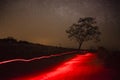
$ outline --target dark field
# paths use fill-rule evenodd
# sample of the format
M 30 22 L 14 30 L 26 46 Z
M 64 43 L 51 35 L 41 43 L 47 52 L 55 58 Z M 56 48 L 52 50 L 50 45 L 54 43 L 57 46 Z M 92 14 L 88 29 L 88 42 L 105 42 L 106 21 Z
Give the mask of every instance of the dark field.
M 65 54 L 60 56 L 56 56 L 47 58 L 44 58 L 39 60 L 35 60 L 28 62 L 24 62 L 20 61 L 3 64 L 0 64 L 0 80 L 11 80 L 20 78 L 20 79 L 23 80 L 24 77 L 29 76 L 41 75 L 50 71 L 54 68 L 60 67 L 60 65 L 66 62 L 72 61 L 73 58 L 78 59 L 74 56 L 78 55 L 80 56 L 85 55 L 89 52 L 94 55 L 96 55 L 96 58 L 92 57 L 80 57 L 78 58 L 81 62 L 82 58 L 83 58 L 83 60 L 82 62 L 86 64 L 87 63 L 91 63 L 91 60 L 94 61 L 98 60 L 100 61 L 100 65 L 102 62 L 102 67 L 110 71 L 103 71 L 96 75 L 95 74 L 90 76 L 84 75 L 84 77 L 83 79 L 81 77 L 77 77 L 81 75 L 80 72 L 83 69 L 83 70 L 84 74 L 93 73 L 91 72 L 93 71 L 94 73 L 94 69 L 99 70 L 97 66 L 96 68 L 95 65 L 90 66 L 90 65 L 87 64 L 87 65 L 82 68 L 81 68 L 79 67 L 84 66 L 79 62 L 72 62 L 81 65 L 81 66 L 78 67 L 76 64 L 76 70 L 79 71 L 79 72 L 74 71 L 71 72 L 71 76 L 74 72 L 74 74 L 79 75 L 77 76 L 76 75 L 76 79 L 75 79 L 74 75 L 71 79 L 72 80 L 101 80 L 120 80 L 120 76 L 119 78 L 120 72 L 120 52 L 118 51 L 108 51 L 104 49 L 94 50 L 95 51 L 88 50 L 84 51 L 80 51 L 73 49 L 69 49 L 65 48 L 48 46 L 37 44 L 30 43 L 25 41 L 7 40 L 6 41 L 1 39 L 0 42 L 0 61 L 3 61 L 11 59 L 21 58 L 26 59 L 30 59 L 35 57 L 46 56 L 56 54 L 61 54 L 65 53 L 70 52 L 70 54 Z M 51 78 L 49 80 L 62 80 L 58 77 L 59 75 L 53 78 L 55 79 Z M 68 75 L 67 74 L 63 72 L 62 76 Z M 85 68 L 85 70 L 87 69 L 88 71 L 84 71 L 84 69 L 83 68 Z M 99 64 L 99 61 L 95 62 Z M 34 80 L 38 80 L 36 79 L 31 79 Z M 85 77 L 89 77 L 88 78 L 85 78 Z M 45 79 L 46 80 L 48 80 L 49 79 Z M 101 78 L 99 77 L 102 76 Z M 70 79 L 66 79 L 69 80 L 70 80 Z M 92 58 L 90 59 L 88 58 Z M 64 71 L 66 71 L 65 69 Z M 23 77 L 21 78 L 19 77 Z M 25 78 L 24 80 L 26 80 Z

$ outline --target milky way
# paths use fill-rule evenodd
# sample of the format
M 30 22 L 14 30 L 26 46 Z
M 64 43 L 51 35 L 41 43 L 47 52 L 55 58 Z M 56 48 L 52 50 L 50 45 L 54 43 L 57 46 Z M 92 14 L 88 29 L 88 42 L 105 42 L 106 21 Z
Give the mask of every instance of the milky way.
M 102 33 L 101 42 L 100 44 L 109 47 L 113 47 L 115 48 L 120 47 L 120 43 L 116 43 L 120 40 L 119 34 L 120 30 L 119 23 L 120 16 L 118 15 L 120 14 L 119 9 L 119 1 L 115 0 L 0 0 L 0 32 L 1 32 L 0 36 L 1 38 L 9 36 L 12 36 L 18 39 L 26 40 L 43 44 L 52 45 L 58 46 L 58 44 L 61 44 L 61 46 L 68 47 L 76 47 L 76 44 L 73 42 L 69 41 L 65 32 L 65 28 L 66 29 L 75 22 L 80 18 L 78 17 L 83 17 L 90 16 L 95 17 L 98 23 L 96 24 L 99 26 Z M 83 47 L 91 47 L 88 45 L 94 46 L 96 46 L 95 45 L 88 44 L 84 45 Z

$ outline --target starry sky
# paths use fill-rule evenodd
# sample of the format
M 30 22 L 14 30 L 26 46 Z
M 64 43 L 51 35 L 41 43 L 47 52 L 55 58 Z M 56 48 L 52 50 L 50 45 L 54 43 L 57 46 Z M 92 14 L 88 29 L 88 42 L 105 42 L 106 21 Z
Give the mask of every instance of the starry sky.
M 69 40 L 65 31 L 66 29 L 74 23 L 77 22 L 80 17 L 92 17 L 96 18 L 97 24 L 99 26 L 100 30 L 102 33 L 101 38 L 101 42 L 95 44 L 92 42 L 85 42 L 82 47 L 84 48 L 88 48 L 95 47 L 98 45 L 108 47 L 106 48 L 111 48 L 120 49 L 120 42 L 119 44 L 120 38 L 120 15 L 119 7 L 120 9 L 120 4 L 119 0 L 0 0 L 0 38 L 4 38 L 10 36 L 14 37 L 19 40 L 26 40 L 31 42 L 43 44 L 48 45 L 58 46 L 67 47 L 71 47 L 75 48 L 78 46 L 76 42 L 75 41 L 71 41 Z

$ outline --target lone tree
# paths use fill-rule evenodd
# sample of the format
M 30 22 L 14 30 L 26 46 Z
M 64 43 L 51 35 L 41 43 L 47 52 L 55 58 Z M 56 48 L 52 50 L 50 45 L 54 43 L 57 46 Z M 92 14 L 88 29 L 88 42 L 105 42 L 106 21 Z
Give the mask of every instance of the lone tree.
M 90 17 L 86 17 L 84 18 L 80 18 L 77 23 L 74 24 L 67 29 L 66 32 L 67 33 L 69 38 L 74 40 L 77 41 L 77 42 L 79 45 L 78 49 L 80 49 L 82 44 L 83 44 L 84 41 L 87 41 L 95 39 L 96 41 L 100 41 L 99 35 L 102 33 L 100 32 L 98 26 L 96 26 L 96 23 L 95 18 Z

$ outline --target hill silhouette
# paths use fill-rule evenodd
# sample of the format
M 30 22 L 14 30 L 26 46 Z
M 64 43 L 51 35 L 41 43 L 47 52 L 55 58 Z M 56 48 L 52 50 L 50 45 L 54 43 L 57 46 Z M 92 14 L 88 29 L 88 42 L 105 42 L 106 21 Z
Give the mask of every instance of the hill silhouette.
M 10 37 L 6 38 L 0 39 L 0 61 L 8 59 L 19 58 L 27 58 L 25 59 L 30 58 L 40 56 L 53 54 L 60 53 L 68 51 L 71 51 L 75 49 L 61 48 L 63 47 L 50 46 L 39 44 L 33 43 L 26 41 L 20 40 L 16 40 L 16 39 L 12 37 Z

